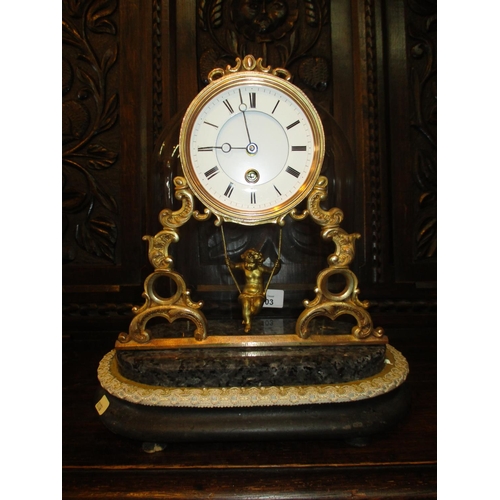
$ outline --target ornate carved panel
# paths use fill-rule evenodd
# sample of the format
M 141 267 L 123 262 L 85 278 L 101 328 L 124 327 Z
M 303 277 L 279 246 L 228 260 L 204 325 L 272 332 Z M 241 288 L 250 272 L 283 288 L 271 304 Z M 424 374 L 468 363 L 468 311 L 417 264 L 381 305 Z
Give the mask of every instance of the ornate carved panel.
M 437 234 L 437 167 L 436 160 L 437 146 L 436 123 L 437 119 L 436 102 L 437 78 L 437 9 L 435 0 L 406 0 L 396 4 L 396 9 L 387 9 L 388 41 L 388 78 L 389 90 L 388 109 L 390 118 L 389 131 L 391 171 L 392 176 L 391 193 L 394 225 L 393 242 L 395 281 L 420 284 L 436 282 Z
M 235 57 L 251 53 L 274 67 L 286 67 L 316 106 L 322 118 L 327 138 L 326 162 L 322 173 L 329 178 L 329 199 L 324 203 L 344 210 L 346 231 L 360 233 L 353 269 L 360 277 L 361 296 L 373 301 L 375 315 L 426 317 L 434 312 L 435 296 L 420 284 L 436 280 L 436 2 L 432 0 L 282 0 L 63 0 L 63 274 L 66 287 L 64 310 L 73 322 L 107 326 L 125 317 L 131 303 L 141 303 L 142 278 L 149 272 L 144 235 L 158 232 L 158 212 L 173 202 L 172 178 L 181 171 L 176 150 L 180 121 L 187 104 L 205 84 L 209 69 L 234 63 Z M 179 270 L 188 276 L 188 285 L 201 294 L 230 288 L 231 278 L 221 272 L 224 254 L 219 230 L 210 222 L 195 222 L 180 237 L 193 253 L 179 251 Z M 315 224 L 287 224 L 283 236 L 283 268 L 275 282 L 289 287 L 298 304 L 332 249 L 320 237 Z M 248 246 L 259 246 L 272 261 L 276 258 L 278 237 L 275 226 L 242 231 L 236 228 L 225 233 L 234 258 Z M 215 299 L 211 305 L 221 307 Z
M 98 263 L 102 265 L 116 264 L 116 250 L 118 231 L 118 216 L 119 196 L 117 178 L 119 171 L 118 101 L 116 64 L 118 53 L 116 10 L 116 1 L 95 0 L 91 2 L 68 1 L 63 4 L 63 57 L 62 61 L 63 91 L 63 118 L 62 122 L 63 162 L 63 264 Z
M 413 173 L 417 190 L 415 226 L 413 228 L 413 259 L 418 261 L 435 258 L 437 251 L 437 166 L 436 162 L 437 142 L 437 2 L 430 0 L 422 1 L 408 0 L 407 35 L 409 70 L 409 87 L 411 95 L 411 138 L 413 146 Z
M 294 83 L 311 91 L 323 93 L 321 103 L 326 110 L 330 108 L 331 93 L 325 92 L 331 82 L 330 68 L 331 64 L 329 17 L 329 3 L 324 0 L 301 1 L 297 0 L 281 1 L 262 1 L 234 0 L 226 3 L 221 0 L 202 0 L 197 4 L 199 73 L 203 78 L 212 68 L 234 63 L 235 56 L 242 58 L 246 54 L 253 54 L 257 57 L 264 57 L 265 63 L 275 67 L 287 68 L 295 76 Z
M 150 140 L 144 126 L 151 111 L 144 103 L 150 79 L 143 68 L 149 67 L 150 31 L 143 28 L 141 16 L 147 14 L 149 0 L 87 0 L 63 0 L 62 10 L 63 40 L 63 109 L 62 118 L 63 140 L 63 233 L 62 242 L 63 272 L 63 324 L 70 329 L 106 329 L 127 323 L 132 305 L 140 298 L 141 270 L 146 253 L 141 240 L 143 234 L 145 175 Z

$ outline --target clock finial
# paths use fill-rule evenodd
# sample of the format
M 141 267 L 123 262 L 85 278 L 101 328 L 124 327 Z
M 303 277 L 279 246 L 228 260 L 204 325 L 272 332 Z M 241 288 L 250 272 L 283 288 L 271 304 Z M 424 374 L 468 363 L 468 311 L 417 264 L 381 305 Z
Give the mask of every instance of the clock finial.
M 262 57 L 257 59 L 252 55 L 248 54 L 242 59 L 238 57 L 235 59 L 236 63 L 235 66 L 226 65 L 226 68 L 214 68 L 208 75 L 208 80 L 210 83 L 224 76 L 244 71 L 255 71 L 263 73 L 269 73 L 285 80 L 290 81 L 292 76 L 290 72 L 283 68 L 273 68 L 270 66 L 264 66 Z

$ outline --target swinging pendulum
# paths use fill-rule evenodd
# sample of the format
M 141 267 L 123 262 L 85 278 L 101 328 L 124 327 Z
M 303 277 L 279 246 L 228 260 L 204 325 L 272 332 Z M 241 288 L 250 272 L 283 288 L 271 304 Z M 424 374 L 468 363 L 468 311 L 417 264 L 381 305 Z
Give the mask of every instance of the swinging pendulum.
M 242 309 L 243 322 L 245 334 L 249 332 L 251 328 L 251 318 L 259 313 L 266 299 L 267 290 L 274 275 L 278 273 L 281 267 L 282 226 L 280 228 L 278 250 L 278 257 L 273 267 L 263 265 L 264 258 L 261 252 L 253 248 L 246 250 L 241 256 L 242 262 L 234 263 L 229 259 L 223 225 L 221 224 L 221 232 L 225 256 L 225 261 L 232 278 L 238 290 L 239 294 L 238 300 Z M 233 270 L 243 270 L 245 277 L 245 283 L 242 290 L 234 275 Z M 264 286 L 264 275 L 269 274 L 266 284 Z

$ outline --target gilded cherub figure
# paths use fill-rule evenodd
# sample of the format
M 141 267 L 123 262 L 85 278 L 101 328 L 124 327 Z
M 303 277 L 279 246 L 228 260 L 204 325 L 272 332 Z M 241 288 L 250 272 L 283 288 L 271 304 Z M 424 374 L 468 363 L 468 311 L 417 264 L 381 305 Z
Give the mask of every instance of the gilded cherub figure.
M 252 248 L 245 251 L 241 256 L 242 262 L 234 263 L 226 256 L 226 263 L 229 269 L 234 270 L 243 270 L 245 275 L 245 284 L 240 293 L 238 300 L 242 308 L 243 322 L 245 334 L 249 332 L 251 328 L 251 318 L 260 312 L 266 298 L 267 286 L 264 285 L 264 275 L 270 275 L 269 280 L 274 275 L 278 273 L 281 267 L 281 262 L 279 258 L 273 267 L 263 265 L 264 259 L 262 253 Z

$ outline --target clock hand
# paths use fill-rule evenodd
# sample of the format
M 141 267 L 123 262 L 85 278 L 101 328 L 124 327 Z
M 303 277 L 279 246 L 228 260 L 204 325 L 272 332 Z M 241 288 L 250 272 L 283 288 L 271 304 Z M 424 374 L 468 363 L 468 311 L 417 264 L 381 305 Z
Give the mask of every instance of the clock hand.
M 214 146 L 213 148 L 217 149 L 221 149 L 223 153 L 228 153 L 232 150 L 246 150 L 248 154 L 253 156 L 254 155 L 258 152 L 258 146 L 254 143 L 250 143 L 245 147 L 232 147 L 229 143 L 225 143 L 221 145 L 223 146 Z
M 228 153 L 232 150 L 234 149 L 243 150 L 247 150 L 248 148 L 247 146 L 243 147 L 232 147 L 229 143 L 225 143 L 220 146 L 215 146 L 199 147 L 197 151 L 202 152 L 206 151 L 207 152 L 212 151 L 215 149 L 221 149 L 223 153 Z
M 241 90 L 239 90 L 240 99 L 240 103 L 239 108 L 242 113 L 244 120 L 246 130 L 248 139 L 250 144 L 252 143 L 247 122 L 245 111 L 247 110 L 247 106 L 246 105 L 243 101 Z

